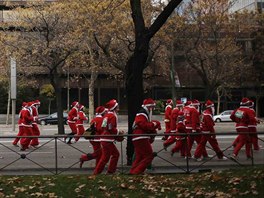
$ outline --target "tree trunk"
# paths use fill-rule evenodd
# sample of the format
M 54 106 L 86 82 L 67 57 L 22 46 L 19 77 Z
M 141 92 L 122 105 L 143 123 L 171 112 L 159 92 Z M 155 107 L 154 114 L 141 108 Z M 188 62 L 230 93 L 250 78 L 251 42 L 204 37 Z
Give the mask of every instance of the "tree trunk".
M 51 83 L 53 86 L 55 90 L 56 101 L 58 118 L 58 134 L 65 134 L 64 125 L 63 113 L 62 102 L 62 90 L 60 86 L 60 79 L 56 70 L 54 70 L 53 73 L 50 74 L 50 79 Z
M 9 118 L 10 110 L 11 96 L 11 92 L 10 87 L 9 85 L 8 96 L 7 110 L 6 121 L 6 125 L 10 124 L 9 123 Z
M 147 44 L 143 50 L 137 49 L 135 50 L 134 54 L 129 60 L 127 63 L 126 68 L 126 75 L 127 73 L 126 80 L 126 93 L 127 97 L 128 117 L 128 134 L 132 134 L 133 130 L 132 131 L 132 127 L 134 120 L 134 119 L 140 108 L 143 101 L 143 72 L 144 68 L 148 55 L 148 49 L 149 45 Z M 127 165 L 131 165 L 134 152 L 133 144 L 132 141 L 132 137 L 128 137 L 127 142 Z
M 96 72 L 92 70 L 91 75 L 90 81 L 89 84 L 88 97 L 89 95 L 89 120 L 93 120 L 92 119 L 94 115 L 94 85 L 97 78 L 97 72 Z

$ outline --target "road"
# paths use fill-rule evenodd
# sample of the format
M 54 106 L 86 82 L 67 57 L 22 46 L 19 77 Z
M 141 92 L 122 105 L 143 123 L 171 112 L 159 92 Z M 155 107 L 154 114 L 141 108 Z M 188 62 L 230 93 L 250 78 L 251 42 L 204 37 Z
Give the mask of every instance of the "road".
M 61 139 L 46 138 L 40 138 L 41 147 L 37 149 L 31 149 L 25 152 L 20 151 L 19 148 L 12 145 L 13 136 L 17 134 L 11 131 L 11 126 L 0 125 L 1 134 L 0 141 L 0 174 L 69 174 L 73 173 L 84 174 L 91 173 L 95 164 L 95 160 L 84 163 L 83 169 L 79 169 L 79 158 L 81 154 L 91 152 L 92 148 L 88 140 L 82 139 L 75 144 L 69 145 L 65 144 Z M 258 142 L 263 146 L 260 151 L 253 151 L 254 161 L 248 160 L 246 159 L 244 147 L 239 154 L 239 164 L 230 160 L 220 161 L 216 158 L 206 161 L 198 162 L 192 159 L 187 160 L 179 156 L 179 153 L 175 153 L 173 157 L 170 154 L 170 148 L 166 151 L 163 149 L 161 136 L 157 136 L 153 145 L 153 150 L 159 154 L 154 158 L 153 163 L 154 169 L 150 172 L 156 173 L 184 172 L 188 171 L 192 172 L 211 169 L 221 169 L 232 166 L 259 164 L 264 164 L 264 134 L 262 134 L 258 137 L 263 140 Z M 227 157 L 232 153 L 233 149 L 231 146 L 232 141 L 235 139 L 236 135 L 223 135 L 230 133 L 235 132 L 234 123 L 216 123 L 216 133 L 222 133 L 217 138 L 222 149 Z M 129 168 L 126 164 L 126 140 L 121 143 L 117 142 L 116 145 L 122 154 L 119 160 L 118 167 L 119 171 L 126 173 L 128 172 Z M 57 133 L 57 126 L 53 125 L 49 125 L 47 126 L 40 126 L 41 134 L 45 136 L 47 135 L 51 136 Z M 126 122 L 120 122 L 120 128 L 126 131 Z M 258 126 L 258 132 L 264 132 L 264 124 Z M 208 153 L 214 156 L 214 152 L 208 148 Z M 69 132 L 69 127 L 65 125 L 66 133 Z M 194 146 L 192 152 L 193 153 L 196 146 Z

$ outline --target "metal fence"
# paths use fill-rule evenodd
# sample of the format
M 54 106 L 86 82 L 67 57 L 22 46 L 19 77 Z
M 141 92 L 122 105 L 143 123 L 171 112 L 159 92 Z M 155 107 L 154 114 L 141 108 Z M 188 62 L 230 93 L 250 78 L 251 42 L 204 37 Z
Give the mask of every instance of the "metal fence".
M 83 168 L 79 168 L 79 160 L 81 155 L 92 152 L 91 144 L 81 136 L 80 141 L 74 144 L 68 144 L 64 142 L 65 135 L 54 135 L 52 136 L 38 136 L 41 144 L 38 148 L 31 148 L 25 151 L 20 151 L 20 148 L 12 145 L 12 141 L 16 136 L 0 136 L 0 174 L 5 175 L 21 175 L 44 174 L 52 174 L 56 175 L 61 174 L 92 174 L 95 164 L 95 159 L 84 163 Z M 155 141 L 152 143 L 154 159 L 151 166 L 146 171 L 150 173 L 187 173 L 220 169 L 224 169 L 237 166 L 245 166 L 264 165 L 264 151 L 262 147 L 258 152 L 251 148 L 252 159 L 247 159 L 244 148 L 244 146 L 240 152 L 237 161 L 230 158 L 233 152 L 233 148 L 232 143 L 238 133 L 217 133 L 216 136 L 220 147 L 227 159 L 228 160 L 218 160 L 216 153 L 212 149 L 208 142 L 206 148 L 210 156 L 200 161 L 198 161 L 190 157 L 181 157 L 179 153 L 172 155 L 170 150 L 173 146 L 166 148 L 163 147 L 163 142 L 161 139 L 165 134 L 155 134 Z M 125 174 L 129 172 L 130 166 L 127 166 L 126 157 L 126 138 L 134 135 L 124 135 L 125 140 L 121 142 L 115 142 L 120 152 L 120 156 L 118 164 L 118 172 Z M 258 140 L 261 146 L 263 142 L 264 132 L 258 132 Z M 197 145 L 193 145 L 192 154 L 193 154 Z M 198 134 L 188 134 L 188 136 L 195 136 Z M 181 137 L 187 137 L 187 134 L 182 134 Z

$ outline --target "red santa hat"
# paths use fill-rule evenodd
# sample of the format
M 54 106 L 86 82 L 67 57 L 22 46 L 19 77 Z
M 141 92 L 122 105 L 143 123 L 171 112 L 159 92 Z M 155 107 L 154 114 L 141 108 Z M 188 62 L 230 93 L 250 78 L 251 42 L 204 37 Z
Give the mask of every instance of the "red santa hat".
M 33 100 L 34 105 L 40 105 L 41 104 L 39 100 L 35 100 L 34 102 Z
M 142 107 L 152 107 L 156 106 L 156 105 L 155 101 L 151 98 L 148 98 L 144 100 L 143 103 Z
M 102 106 L 98 106 L 95 111 L 97 115 L 101 115 L 105 113 L 106 112 L 106 108 Z
M 207 108 L 215 106 L 214 105 L 214 104 L 211 100 L 207 100 L 205 104 L 206 109 Z
M 249 105 L 250 101 L 248 98 L 244 97 L 243 99 L 242 97 L 242 101 L 241 99 L 240 105 L 246 106 Z
M 27 102 L 22 102 L 22 107 L 23 107 L 27 106 Z
M 84 107 L 85 106 L 80 104 L 79 107 L 80 110 L 83 110 Z
M 183 104 L 181 100 L 176 100 L 176 107 L 183 106 Z
M 196 99 L 194 99 L 191 103 L 191 105 L 196 106 L 200 105 L 200 102 Z
M 76 101 L 74 101 L 73 103 L 72 101 L 71 107 L 76 107 L 80 104 Z
M 254 101 L 253 100 L 249 100 L 249 105 L 247 105 L 251 108 L 255 107 L 254 106 Z
M 186 100 L 188 101 L 184 104 L 187 106 L 191 104 L 193 102 L 190 100 Z
M 35 104 L 33 103 L 35 102 L 28 102 L 27 105 L 29 107 Z
M 172 105 L 173 103 L 172 99 L 168 99 L 166 102 L 166 105 Z
M 117 101 L 114 99 L 110 100 L 110 101 L 106 103 L 106 107 L 111 111 L 115 109 L 118 105 Z

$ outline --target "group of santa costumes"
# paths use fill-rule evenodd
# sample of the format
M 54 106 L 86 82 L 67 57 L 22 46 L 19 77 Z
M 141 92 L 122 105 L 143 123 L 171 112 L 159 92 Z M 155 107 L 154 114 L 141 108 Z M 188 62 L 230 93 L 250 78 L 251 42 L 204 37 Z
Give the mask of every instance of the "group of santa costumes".
M 230 117 L 232 121 L 236 122 L 236 131 L 239 133 L 237 137 L 233 143 L 234 149 L 231 159 L 237 160 L 237 157 L 242 147 L 245 146 L 246 153 L 246 157 L 249 159 L 253 158 L 252 157 L 251 150 L 252 144 L 255 151 L 260 149 L 260 147 L 258 143 L 257 128 L 257 124 L 261 122 L 256 118 L 256 114 L 254 108 L 254 103 L 253 101 L 248 99 L 249 98 L 243 98 L 240 103 L 240 107 L 233 111 Z
M 171 145 L 175 143 L 175 146 L 171 149 L 171 153 L 172 157 L 175 152 L 180 152 L 181 157 L 191 157 L 200 162 L 203 158 L 210 158 L 206 150 L 206 143 L 209 142 L 216 154 L 218 159 L 225 160 L 226 158 L 220 148 L 217 140 L 215 134 L 213 115 L 214 113 L 214 104 L 211 100 L 207 100 L 205 104 L 205 110 L 200 114 L 199 110 L 200 106 L 200 102 L 196 99 L 191 101 L 189 99 L 184 106 L 181 100 L 176 100 L 176 107 L 172 110 L 172 100 L 167 100 L 167 109 L 165 109 L 165 116 L 166 114 L 166 110 L 170 112 L 170 116 L 165 117 L 165 125 L 166 129 L 165 134 L 170 132 L 171 136 L 166 135 L 164 141 L 163 145 L 165 149 Z M 195 141 L 197 144 L 193 157 L 191 154 L 191 150 Z
M 35 148 L 39 146 L 39 141 L 38 136 L 40 135 L 40 131 L 37 124 L 38 116 L 38 109 L 40 105 L 40 101 L 39 100 L 35 100 L 35 101 L 28 102 L 24 102 L 22 103 L 22 107 L 19 113 L 19 118 L 18 122 L 19 130 L 17 136 L 13 142 L 14 147 L 15 146 L 19 146 L 18 144 L 20 144 L 20 149 L 22 151 L 26 151 L 24 150 L 31 148 L 29 147 L 33 147 Z M 20 137 L 22 136 L 27 136 L 25 137 Z M 30 137 L 33 136 L 35 137 Z

